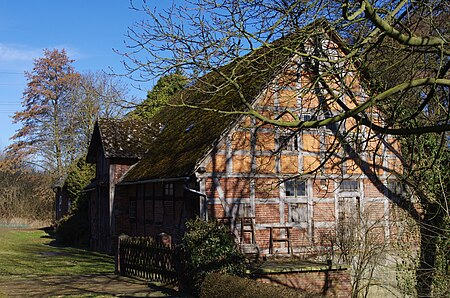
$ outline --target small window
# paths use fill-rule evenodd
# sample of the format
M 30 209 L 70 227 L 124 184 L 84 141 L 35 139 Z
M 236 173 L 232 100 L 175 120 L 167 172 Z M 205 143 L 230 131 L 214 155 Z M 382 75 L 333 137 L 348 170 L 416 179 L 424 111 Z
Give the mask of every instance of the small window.
M 165 183 L 164 186 L 164 195 L 167 196 L 173 196 L 174 194 L 174 187 L 173 183 Z
M 404 187 L 402 183 L 396 180 L 388 180 L 387 187 L 389 190 L 395 194 L 400 195 L 404 193 Z
M 293 179 L 285 182 L 285 193 L 286 197 L 301 197 L 306 196 L 306 180 Z
M 306 122 L 306 121 L 310 121 L 312 119 L 310 114 L 306 114 L 302 115 L 302 120 Z
M 58 197 L 58 211 L 61 212 L 62 210 L 62 203 L 63 197 L 62 199 L 62 194 L 60 193 Z
M 290 204 L 290 210 L 289 221 L 292 223 L 307 223 L 308 221 L 308 207 L 307 203 L 293 203 L 295 204 Z
M 302 114 L 301 117 L 302 121 L 315 121 L 317 120 L 317 116 L 316 115 L 312 115 L 308 113 L 309 114 Z
M 340 188 L 342 192 L 358 192 L 359 190 L 359 182 L 356 180 L 345 180 L 341 182 Z
M 132 219 L 136 219 L 137 213 L 137 201 L 135 200 L 130 200 L 129 205 L 129 218 Z

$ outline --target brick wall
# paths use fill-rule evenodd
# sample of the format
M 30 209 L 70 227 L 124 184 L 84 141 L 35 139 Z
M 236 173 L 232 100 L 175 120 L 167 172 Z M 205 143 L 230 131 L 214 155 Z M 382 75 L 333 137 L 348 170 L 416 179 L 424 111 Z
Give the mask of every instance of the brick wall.
M 301 290 L 312 293 L 323 294 L 327 297 L 340 297 L 344 298 L 351 297 L 351 291 L 352 293 L 351 285 L 350 270 L 344 269 L 338 270 L 330 270 L 312 271 L 300 272 L 278 273 L 259 275 L 255 279 L 261 282 L 284 285 L 292 288 Z
M 369 220 L 378 221 L 383 220 L 385 215 L 384 202 L 367 202 L 365 205 L 365 215 Z
M 255 215 L 259 223 L 279 223 L 280 219 L 279 204 L 257 204 L 255 208 Z
M 387 174 L 380 168 L 385 167 L 398 168 L 397 160 L 386 147 L 384 143 L 368 128 L 362 132 L 355 130 L 356 123 L 355 119 L 347 119 L 343 125 L 348 131 L 348 142 L 356 151 L 361 150 L 359 136 L 367 137 L 368 143 L 365 143 L 363 160 L 366 164 L 366 176 L 356 161 L 347 157 L 339 138 L 330 129 L 314 129 L 295 132 L 295 129 L 281 128 L 244 116 L 217 145 L 203 164 L 206 170 L 201 176 L 208 203 L 207 209 L 210 217 L 236 217 L 232 210 L 239 210 L 235 206 L 242 203 L 251 209 L 251 215 L 255 217 L 256 240 L 259 247 L 268 253 L 268 227 L 288 226 L 292 228 L 291 241 L 296 252 L 306 252 L 314 245 L 329 245 L 344 208 L 339 202 L 339 198 L 346 198 L 353 203 L 352 208 L 368 214 L 367 220 L 380 222 L 374 234 L 380 239 L 384 232 L 387 236 L 392 232 L 385 221 L 389 214 L 382 188 L 378 189 L 367 177 L 373 174 Z M 313 86 L 313 77 L 303 69 L 300 76 L 291 76 L 287 67 L 285 73 L 277 77 L 261 94 L 260 98 L 256 99 L 255 110 L 272 119 L 277 118 L 286 121 L 292 120 L 292 114 L 279 112 L 287 108 L 301 112 L 300 117 L 306 116 L 313 117 L 316 109 L 319 105 L 319 98 L 313 89 L 307 89 Z M 307 182 L 304 189 L 286 192 L 284 181 L 294 177 Z M 358 93 L 362 91 L 356 72 L 349 75 L 346 80 L 350 87 Z M 340 183 L 343 177 L 358 181 L 356 189 L 342 189 Z M 329 109 L 340 111 L 340 107 L 330 100 Z M 343 99 L 352 108 L 356 104 L 346 95 Z M 398 144 L 393 138 L 387 139 L 398 150 Z M 326 150 L 335 152 L 331 157 L 325 154 Z M 379 176 L 380 180 L 386 182 L 387 176 Z M 335 82 L 328 78 L 330 85 L 334 86 Z M 324 156 L 331 158 L 324 162 Z M 236 227 L 238 231 L 240 227 L 238 221 Z M 293 70 L 299 65 L 293 64 Z
M 130 167 L 130 165 L 116 164 L 111 164 L 111 166 L 114 172 L 113 176 L 114 180 L 113 182 L 114 184 L 118 182 L 120 179 Z
M 364 179 L 364 193 L 365 197 L 371 198 L 382 197 L 383 197 L 383 195 L 368 179 Z
M 333 222 L 336 220 L 335 213 L 335 204 L 334 202 L 330 203 L 316 202 L 314 204 L 313 221 L 318 222 Z

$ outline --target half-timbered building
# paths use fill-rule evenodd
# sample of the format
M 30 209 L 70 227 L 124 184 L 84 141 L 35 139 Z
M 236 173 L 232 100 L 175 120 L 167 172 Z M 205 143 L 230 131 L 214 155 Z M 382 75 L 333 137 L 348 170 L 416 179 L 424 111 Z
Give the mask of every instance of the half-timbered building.
M 301 48 L 303 52 L 314 51 L 334 62 L 346 55 L 345 48 L 336 34 L 326 30 L 309 32 L 310 26 L 304 29 L 251 52 L 214 72 L 209 73 L 191 84 L 172 98 L 171 105 L 162 109 L 147 126 L 141 123 L 124 125 L 119 121 L 99 122 L 95 128 L 87 160 L 97 164 L 97 177 L 91 197 L 91 234 L 93 247 L 112 250 L 114 240 L 119 234 L 156 236 L 162 233 L 171 236 L 174 243 L 180 241 L 186 220 L 198 216 L 207 220 L 216 219 L 227 223 L 243 248 L 255 249 L 264 254 L 290 253 L 301 254 L 317 254 L 332 246 L 341 228 L 370 222 L 374 234 L 383 239 L 391 236 L 396 230 L 391 223 L 392 202 L 396 186 L 393 173 L 401 170 L 398 155 L 398 143 L 393 137 L 379 135 L 368 126 L 361 126 L 357 117 L 349 117 L 335 123 L 304 129 L 302 124 L 334 117 L 369 100 L 369 95 L 358 67 L 346 60 L 336 73 L 321 72 L 321 61 L 298 55 L 292 49 Z M 295 127 L 280 127 L 250 114 L 248 105 L 268 119 L 291 121 L 300 120 Z M 367 109 L 364 116 L 372 122 L 380 124 L 382 120 L 377 110 Z M 129 137 L 139 134 L 141 139 Z M 103 126 L 108 127 L 109 131 L 103 131 Z

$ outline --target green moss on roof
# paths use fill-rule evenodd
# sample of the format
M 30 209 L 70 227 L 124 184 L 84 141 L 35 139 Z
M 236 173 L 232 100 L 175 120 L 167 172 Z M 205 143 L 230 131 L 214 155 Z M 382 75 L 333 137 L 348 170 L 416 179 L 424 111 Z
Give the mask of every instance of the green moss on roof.
M 237 119 L 237 115 L 230 115 L 198 109 L 170 106 L 161 110 L 153 117 L 152 122 L 165 126 L 162 131 L 148 147 L 148 153 L 126 175 L 122 181 L 132 181 L 173 177 L 188 176 L 192 174 L 197 163 L 212 147 L 218 140 L 223 132 Z M 242 111 L 246 109 L 235 86 L 218 73 L 221 72 L 238 83 L 240 90 L 248 102 L 252 103 L 259 94 L 281 71 L 293 55 L 292 49 L 297 48 L 303 44 L 308 37 L 306 30 L 310 30 L 311 26 L 305 29 L 278 40 L 268 46 L 262 47 L 200 78 L 197 82 L 186 89 L 178 93 L 169 102 L 176 105 L 182 102 L 201 107 L 227 111 Z

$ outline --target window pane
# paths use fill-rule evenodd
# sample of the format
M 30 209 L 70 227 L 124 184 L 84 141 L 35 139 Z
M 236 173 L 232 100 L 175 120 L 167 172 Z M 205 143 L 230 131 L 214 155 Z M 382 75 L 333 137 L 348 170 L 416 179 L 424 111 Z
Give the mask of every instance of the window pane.
M 240 203 L 238 206 L 238 212 L 237 216 L 241 218 L 244 217 L 251 217 L 252 215 L 251 208 L 250 204 L 246 203 Z
M 295 180 L 289 180 L 285 182 L 285 191 L 286 197 L 294 197 L 295 195 L 295 191 L 294 193 L 295 187 Z
M 136 210 L 137 204 L 138 203 L 134 200 L 129 202 L 129 217 L 130 219 L 134 219 L 136 218 L 137 208 Z
M 305 196 L 306 194 L 306 182 L 304 181 L 298 181 L 297 179 L 297 196 Z
M 305 114 L 302 116 L 304 122 L 305 121 L 310 121 L 311 119 L 311 115 L 307 114 Z
M 399 195 L 404 193 L 403 186 L 399 181 L 398 181 L 393 180 L 389 181 L 387 186 L 391 192 L 392 191 L 394 193 Z
M 339 210 L 338 217 L 339 221 L 345 221 L 355 223 L 358 218 L 359 218 L 360 203 L 360 199 L 359 197 L 353 198 L 355 197 L 341 197 L 338 201 L 338 206 Z
M 278 139 L 278 146 L 279 150 L 288 150 L 289 136 L 287 135 L 281 135 Z
M 174 189 L 173 183 L 165 183 L 164 186 L 164 195 L 167 196 L 173 196 L 174 192 L 174 191 L 173 187 Z
M 341 182 L 341 191 L 358 191 L 359 189 L 359 185 L 358 181 L 352 180 L 345 180 Z
M 298 142 L 298 138 L 296 134 L 288 133 L 290 134 L 284 134 L 279 137 L 277 141 L 278 143 L 278 148 L 281 150 L 293 151 L 297 151 L 299 148 Z

